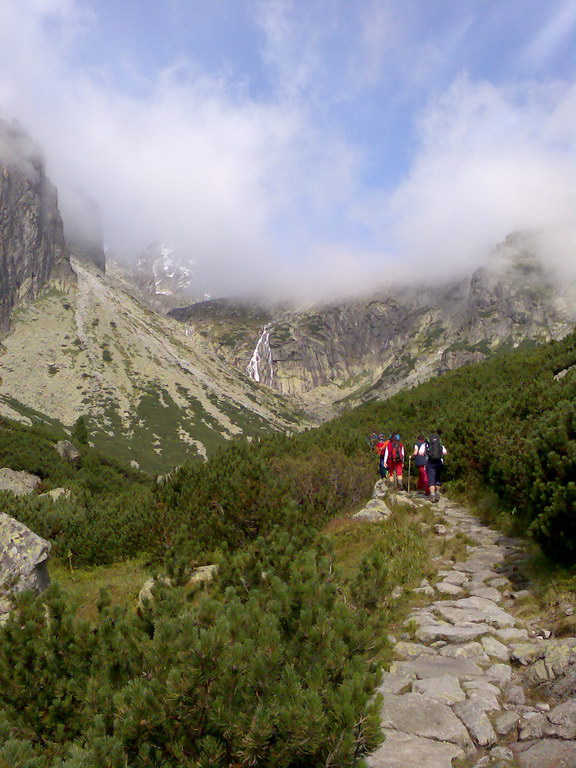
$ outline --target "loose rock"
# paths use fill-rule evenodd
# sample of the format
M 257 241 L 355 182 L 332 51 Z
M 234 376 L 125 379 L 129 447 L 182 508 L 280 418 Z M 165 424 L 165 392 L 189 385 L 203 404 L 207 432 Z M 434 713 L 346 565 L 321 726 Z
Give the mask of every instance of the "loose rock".
M 453 708 L 454 712 L 458 715 L 467 728 L 474 741 L 477 745 L 485 747 L 492 746 L 496 743 L 496 735 L 492 726 L 486 714 L 485 709 L 481 702 L 474 697 L 465 701 L 455 704 Z
M 81 454 L 71 442 L 67 440 L 60 440 L 55 445 L 55 449 L 60 457 L 69 462 L 74 464 L 78 463 L 81 458 Z

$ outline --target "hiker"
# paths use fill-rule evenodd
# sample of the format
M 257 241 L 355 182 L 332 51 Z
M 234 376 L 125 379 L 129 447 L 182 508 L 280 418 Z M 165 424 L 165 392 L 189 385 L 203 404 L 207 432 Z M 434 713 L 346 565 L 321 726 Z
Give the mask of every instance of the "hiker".
M 379 436 L 377 432 L 375 430 L 367 437 L 367 441 L 369 445 L 371 450 L 375 450 L 377 444 L 379 440 Z
M 438 433 L 432 433 L 427 444 L 427 460 L 426 469 L 428 477 L 429 487 L 432 502 L 438 502 L 444 462 L 443 457 L 448 453 L 442 442 Z
M 430 496 L 430 491 L 426 465 L 428 460 L 427 451 L 427 446 L 428 444 L 424 436 L 420 434 L 415 444 L 413 453 L 414 463 L 418 470 L 417 490 L 423 492 L 426 496 Z
M 398 433 L 391 434 L 387 444 L 384 459 L 388 472 L 388 478 L 391 485 L 394 481 L 395 477 L 398 489 L 402 490 L 403 469 L 404 459 L 404 447 L 400 440 Z
M 379 473 L 381 478 L 385 480 L 387 473 L 387 469 L 385 461 L 385 453 L 388 442 L 383 434 L 378 435 L 378 440 L 376 444 L 375 449 L 379 457 Z

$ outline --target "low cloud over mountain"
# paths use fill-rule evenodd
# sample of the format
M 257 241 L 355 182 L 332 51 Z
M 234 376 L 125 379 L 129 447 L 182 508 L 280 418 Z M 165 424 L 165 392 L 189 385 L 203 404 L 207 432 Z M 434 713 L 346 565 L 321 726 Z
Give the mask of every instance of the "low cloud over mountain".
M 576 126 L 574 85 L 555 57 L 566 51 L 575 20 L 567 2 L 551 3 L 545 19 L 523 20 L 518 40 L 501 40 L 504 11 L 489 2 L 482 18 L 465 11 L 427 21 L 409 2 L 396 17 L 369 1 L 359 3 L 354 14 L 338 5 L 331 25 L 324 24 L 327 0 L 314 0 L 306 8 L 292 2 L 238 4 L 238 38 L 228 39 L 218 62 L 201 42 L 202 32 L 224 43 L 223 22 L 194 2 L 195 17 L 172 3 L 171 23 L 156 40 L 144 19 L 118 17 L 118 40 L 109 39 L 109 56 L 104 56 L 107 5 L 73 0 L 4 0 L 0 9 L 0 111 L 4 117 L 17 117 L 46 150 L 48 173 L 58 187 L 65 226 L 81 231 L 87 198 L 99 207 L 106 248 L 135 255 L 151 241 L 170 241 L 195 262 L 201 289 L 215 295 L 254 291 L 302 291 L 309 296 L 356 291 L 418 273 L 435 282 L 448 272 L 455 277 L 479 263 L 490 246 L 513 231 L 529 228 L 543 231 L 557 265 L 570 266 L 575 240 L 573 218 L 576 202 L 572 140 Z M 492 58 L 475 56 L 471 43 L 499 43 Z M 251 51 L 241 45 L 240 32 L 251 34 Z M 136 47 L 137 34 L 152 44 L 144 52 Z

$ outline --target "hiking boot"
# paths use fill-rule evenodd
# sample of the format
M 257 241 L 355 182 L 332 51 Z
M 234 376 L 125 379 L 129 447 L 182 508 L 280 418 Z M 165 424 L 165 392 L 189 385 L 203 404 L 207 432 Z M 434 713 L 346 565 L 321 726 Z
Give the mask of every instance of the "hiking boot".
M 439 502 L 439 494 L 436 494 L 434 498 L 434 502 Z

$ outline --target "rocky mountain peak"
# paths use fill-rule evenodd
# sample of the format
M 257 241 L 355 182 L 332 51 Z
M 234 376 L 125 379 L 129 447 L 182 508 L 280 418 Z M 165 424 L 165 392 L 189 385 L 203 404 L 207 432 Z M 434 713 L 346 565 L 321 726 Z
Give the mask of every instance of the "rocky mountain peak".
M 113 273 L 123 284 L 124 289 L 155 310 L 165 313 L 189 304 L 211 298 L 201 288 L 192 262 L 186 254 L 166 242 L 153 242 L 139 252 L 135 258 L 133 254 L 115 254 L 109 263 Z
M 41 151 L 17 122 L 0 121 L 0 207 L 2 214 L 0 221 L 0 334 L 8 330 L 12 309 L 22 301 L 36 298 L 47 285 L 54 284 L 63 289 L 75 279 L 64 237 L 63 225 L 59 210 L 56 189 L 47 178 Z

